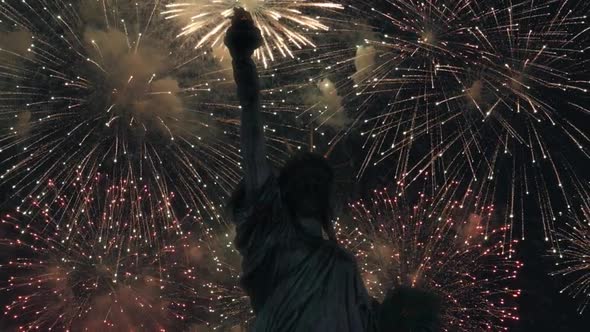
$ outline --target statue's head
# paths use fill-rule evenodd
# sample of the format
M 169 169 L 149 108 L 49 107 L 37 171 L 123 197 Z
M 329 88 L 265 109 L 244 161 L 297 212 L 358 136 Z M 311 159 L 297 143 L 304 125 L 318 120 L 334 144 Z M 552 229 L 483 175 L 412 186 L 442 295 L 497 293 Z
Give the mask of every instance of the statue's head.
M 332 191 L 334 179 L 334 173 L 332 168 L 322 156 L 314 153 L 303 153 L 293 157 L 285 164 L 280 173 L 279 178 L 279 184 L 281 191 L 283 201 L 289 210 L 290 214 L 296 219 L 316 220 L 328 235 L 330 238 L 334 238 L 334 232 L 331 224 L 332 210 Z

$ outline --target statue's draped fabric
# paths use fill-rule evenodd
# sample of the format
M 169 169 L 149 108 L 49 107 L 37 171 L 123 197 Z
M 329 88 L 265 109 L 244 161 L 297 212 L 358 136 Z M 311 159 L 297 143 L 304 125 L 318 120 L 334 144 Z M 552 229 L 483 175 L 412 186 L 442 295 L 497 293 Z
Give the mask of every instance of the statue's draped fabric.
M 353 332 L 374 331 L 373 302 L 367 293 L 352 255 L 333 242 L 309 235 L 292 223 L 281 200 L 280 190 L 275 177 L 271 176 L 257 193 L 248 202 L 242 192 L 238 191 L 234 207 L 234 219 L 237 231 L 235 243 L 243 258 L 241 284 L 250 298 L 256 318 L 252 331 L 259 332 L 294 331 Z

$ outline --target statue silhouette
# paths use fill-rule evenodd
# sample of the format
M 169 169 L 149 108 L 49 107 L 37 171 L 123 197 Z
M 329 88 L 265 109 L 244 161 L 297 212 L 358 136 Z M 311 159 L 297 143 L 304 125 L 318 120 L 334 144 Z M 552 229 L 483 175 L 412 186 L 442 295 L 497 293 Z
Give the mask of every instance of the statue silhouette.
M 333 178 L 333 170 L 323 157 L 312 153 L 305 153 L 292 158 L 276 176 L 266 158 L 266 150 L 260 106 L 260 86 L 255 63 L 251 58 L 254 52 L 262 43 L 261 31 L 256 27 L 250 14 L 241 8 L 236 8 L 232 20 L 232 24 L 226 33 L 225 43 L 231 53 L 238 96 L 242 108 L 241 123 L 241 150 L 243 161 L 244 179 L 233 197 L 231 203 L 236 231 L 235 245 L 242 256 L 242 268 L 241 285 L 249 297 L 256 317 L 251 330 L 256 332 L 323 331 L 353 332 L 378 331 L 404 332 L 393 325 L 398 325 L 403 313 L 395 299 L 401 296 L 392 296 L 388 305 L 401 313 L 380 326 L 377 316 L 382 314 L 383 308 L 369 296 L 361 278 L 353 255 L 339 246 L 333 229 L 330 202 Z M 430 329 L 410 329 L 406 331 L 431 331 Z

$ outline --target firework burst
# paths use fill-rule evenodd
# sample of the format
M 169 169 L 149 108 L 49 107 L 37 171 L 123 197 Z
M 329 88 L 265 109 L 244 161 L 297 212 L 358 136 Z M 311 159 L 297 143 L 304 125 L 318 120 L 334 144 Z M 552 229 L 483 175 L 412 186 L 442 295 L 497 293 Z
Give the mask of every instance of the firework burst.
M 197 316 L 201 303 L 197 290 L 193 288 L 194 270 L 187 261 L 180 259 L 184 247 L 182 231 L 177 230 L 177 221 L 167 222 L 158 219 L 173 217 L 165 212 L 171 200 L 163 200 L 159 203 L 152 202 L 147 194 L 143 197 L 135 197 L 136 190 L 131 190 L 127 184 L 105 185 L 104 181 L 97 181 L 90 187 L 72 186 L 67 194 L 59 193 L 50 183 L 44 195 L 27 198 L 15 212 L 2 216 L 2 239 L 0 243 L 4 251 L 1 268 L 3 275 L 7 276 L 1 287 L 10 300 L 5 307 L 4 314 L 15 322 L 20 330 L 94 330 L 103 329 L 111 331 L 180 329 Z M 147 237 L 141 227 L 147 227 L 150 231 L 167 224 L 171 226 L 158 231 L 159 238 Z M 55 195 L 47 203 L 43 203 L 45 195 Z
M 370 202 L 359 201 L 350 205 L 352 212 L 352 222 L 339 222 L 338 231 L 341 243 L 356 255 L 367 287 L 371 295 L 382 300 L 390 289 L 402 286 L 423 288 L 438 294 L 442 300 L 442 331 L 474 331 L 479 330 L 506 331 L 511 322 L 518 319 L 514 302 L 520 291 L 510 288 L 510 284 L 515 278 L 522 264 L 509 258 L 509 253 L 504 251 L 502 236 L 504 230 L 494 228 L 491 224 L 492 207 L 478 206 L 470 201 L 477 198 L 467 197 L 462 201 L 452 201 L 446 192 L 439 197 L 432 198 L 422 195 L 416 203 L 410 205 L 399 196 L 391 197 L 386 190 L 375 192 Z
M 185 25 L 179 35 L 181 37 L 194 34 L 198 36 L 195 48 L 206 46 L 211 48 L 223 44 L 223 37 L 230 24 L 229 18 L 233 15 L 233 8 L 240 6 L 249 11 L 253 16 L 255 23 L 261 29 L 264 45 L 262 49 L 257 51 L 256 56 L 262 60 L 266 66 L 268 61 L 273 61 L 277 52 L 284 57 L 294 57 L 292 47 L 299 49 L 306 47 L 316 47 L 309 32 L 326 31 L 330 29 L 319 17 L 307 12 L 318 10 L 327 10 L 336 11 L 344 9 L 342 5 L 332 2 L 319 2 L 314 0 L 294 1 L 272 0 L 223 0 L 219 1 L 205 0 L 194 0 L 190 1 L 168 4 L 165 12 L 166 18 L 178 20 Z
M 584 126 L 588 112 L 585 103 L 590 85 L 586 77 L 588 37 L 586 18 L 589 8 L 584 4 L 561 0 L 481 1 L 476 0 L 434 1 L 394 0 L 358 4 L 358 10 L 368 18 L 357 27 L 367 30 L 361 43 L 352 51 L 324 52 L 323 63 L 331 63 L 322 74 L 356 71 L 345 80 L 337 80 L 338 89 L 347 98 L 356 98 L 354 118 L 364 140 L 365 159 L 358 176 L 371 167 L 387 164 L 390 159 L 398 161 L 389 173 L 404 187 L 426 173 L 436 185 L 459 181 L 477 192 L 493 186 L 501 199 L 506 224 L 517 225 L 518 220 L 524 227 L 510 227 L 525 237 L 524 220 L 527 214 L 542 217 L 547 241 L 552 240 L 556 206 L 571 207 L 573 198 L 583 192 L 586 182 L 578 171 L 588 162 L 590 141 Z M 351 132 L 349 127 L 332 140 L 336 141 Z
M 555 265 L 555 271 L 552 275 L 558 275 L 569 282 L 561 291 L 569 294 L 573 297 L 580 300 L 579 313 L 582 314 L 585 310 L 590 302 L 590 208 L 583 208 L 580 215 L 576 215 L 563 227 L 558 229 L 557 236 L 558 249 L 553 250 L 553 254 L 558 261 Z
M 33 192 L 50 178 L 58 185 L 66 185 L 80 174 L 91 176 L 100 170 L 131 182 L 146 181 L 163 196 L 174 192 L 186 204 L 200 209 L 204 219 L 218 218 L 215 203 L 209 198 L 213 193 L 221 197 L 229 192 L 240 178 L 239 150 L 236 144 L 239 131 L 239 109 L 231 86 L 223 70 L 202 69 L 217 65 L 200 57 L 184 56 L 170 40 L 163 17 L 157 14 L 162 6 L 160 1 L 103 1 L 87 0 L 75 4 L 59 1 L 5 1 L 0 4 L 0 59 L 0 115 L 3 125 L 0 140 L 3 172 L 1 176 L 18 194 Z M 298 146 L 295 125 L 282 126 L 283 120 L 292 118 L 283 98 L 275 97 L 277 90 L 264 106 L 271 153 L 276 157 L 289 148 Z
M 189 244 L 189 256 L 197 260 L 196 274 L 200 277 L 196 287 L 207 301 L 207 314 L 205 322 L 212 330 L 228 331 L 247 329 L 253 321 L 254 317 L 249 298 L 240 286 L 241 257 L 235 248 L 233 242 L 236 230 L 232 227 L 221 227 L 214 230 L 210 229 L 198 232 L 207 236 L 191 237 Z

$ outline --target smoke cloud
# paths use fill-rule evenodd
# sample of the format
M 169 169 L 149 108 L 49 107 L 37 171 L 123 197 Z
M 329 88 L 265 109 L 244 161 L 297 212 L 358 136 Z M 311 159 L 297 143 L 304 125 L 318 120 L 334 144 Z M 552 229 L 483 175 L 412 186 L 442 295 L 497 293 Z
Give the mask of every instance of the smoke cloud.
M 471 100 L 477 102 L 475 103 L 480 103 L 482 100 L 482 94 L 483 84 L 481 80 L 476 80 L 472 85 L 467 91 L 467 95 Z
M 17 31 L 0 33 L 0 48 L 7 51 L 16 53 L 21 55 L 25 55 L 30 47 L 33 41 L 33 35 L 30 31 L 20 30 L 22 31 Z
M 369 77 L 371 72 L 374 67 L 375 63 L 375 48 L 372 46 L 359 46 L 356 51 L 355 62 L 354 60 L 356 71 L 352 76 L 352 78 L 355 84 L 359 84 L 368 77 Z
M 31 130 L 31 112 L 29 111 L 24 111 L 17 115 L 17 122 L 16 127 L 15 129 L 18 135 L 18 136 L 23 137 L 28 136 Z
M 481 229 L 484 218 L 480 215 L 473 213 L 471 213 L 465 222 L 457 225 L 457 234 L 459 235 L 457 239 L 460 242 L 464 242 L 466 243 L 472 239 L 482 234 L 482 229 Z
M 21 57 L 31 58 L 32 54 L 29 50 L 33 41 L 33 36 L 31 32 L 24 30 L 8 32 L 0 32 L 0 57 L 4 62 L 7 58 L 14 57 L 9 53 L 14 53 Z
M 223 45 L 213 47 L 212 52 L 213 56 L 216 60 L 216 64 L 221 70 L 223 77 L 229 80 L 233 81 L 234 79 L 233 72 L 232 59 L 228 49 Z
M 308 104 L 313 106 L 320 114 L 313 114 L 316 123 L 321 126 L 325 125 L 335 129 L 340 129 L 346 126 L 351 122 L 344 111 L 343 103 L 343 98 L 339 96 L 336 87 L 332 81 L 326 78 L 317 83 L 317 90 L 307 95 L 305 99 Z
M 123 32 L 116 30 L 107 30 L 87 29 L 84 36 L 88 53 L 92 56 L 90 61 L 96 63 L 96 74 L 100 77 L 96 80 L 103 83 L 102 91 L 109 94 L 110 99 L 108 107 L 113 109 L 115 113 L 120 116 L 125 115 L 145 124 L 150 123 L 161 126 L 166 124 L 166 120 L 172 117 L 176 119 L 183 114 L 183 102 L 179 95 L 181 91 L 178 80 L 171 77 L 158 77 L 160 73 L 165 72 L 169 66 L 165 50 L 157 47 L 147 39 L 142 41 L 140 47 L 129 45 L 127 37 Z

